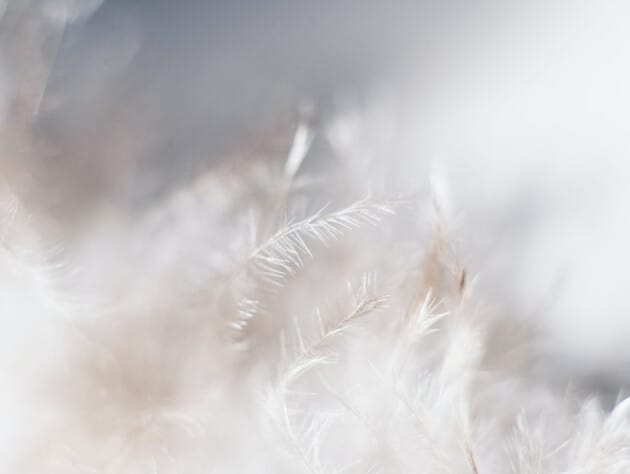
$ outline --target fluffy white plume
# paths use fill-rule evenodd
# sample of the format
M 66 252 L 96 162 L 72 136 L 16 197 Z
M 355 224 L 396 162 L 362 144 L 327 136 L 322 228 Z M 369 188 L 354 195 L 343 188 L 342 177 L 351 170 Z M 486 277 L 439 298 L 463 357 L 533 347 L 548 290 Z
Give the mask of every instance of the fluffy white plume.
M 26 80 L 16 81 L 8 104 L 15 120 L 6 121 L 1 134 L 0 243 L 0 472 L 21 474 L 330 473 L 416 473 L 621 474 L 630 472 L 630 400 L 606 405 L 577 384 L 548 374 L 536 331 L 512 316 L 519 311 L 477 284 L 484 268 L 471 268 L 461 250 L 455 205 L 450 202 L 444 178 L 417 177 L 418 188 L 391 194 L 380 180 L 365 182 L 383 163 L 363 161 L 348 136 L 335 145 L 302 123 L 294 127 L 295 135 L 284 142 L 284 152 L 269 156 L 241 151 L 235 158 L 214 163 L 195 180 L 140 209 L 122 204 L 91 216 L 90 226 L 71 232 L 67 221 L 46 211 L 46 196 L 33 184 L 23 160 L 43 152 L 35 124 L 46 82 L 48 58 L 39 48 L 42 36 L 59 41 L 59 25 L 29 30 L 33 14 L 14 8 L 10 26 L 26 36 L 11 36 L 12 60 L 30 66 L 13 69 Z M 310 153 L 329 153 L 324 166 L 307 167 Z M 317 139 L 329 146 L 315 152 Z M 23 43 L 29 56 L 18 54 Z

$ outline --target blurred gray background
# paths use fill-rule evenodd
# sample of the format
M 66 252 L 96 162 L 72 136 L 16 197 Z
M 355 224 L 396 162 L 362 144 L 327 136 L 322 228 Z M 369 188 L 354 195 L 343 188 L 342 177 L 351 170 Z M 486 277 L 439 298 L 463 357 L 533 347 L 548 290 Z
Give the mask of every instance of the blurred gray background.
M 116 188 L 114 195 L 133 193 L 133 199 L 142 202 L 175 181 L 196 173 L 200 162 L 212 160 L 248 136 L 265 133 L 294 118 L 303 106 L 314 106 L 318 116 L 325 116 L 340 101 L 369 101 L 372 90 L 384 84 L 394 89 L 406 82 L 402 100 L 411 100 L 410 92 L 421 97 L 420 107 L 425 115 L 436 112 L 436 87 L 458 75 L 474 74 L 477 66 L 469 56 L 480 54 L 487 44 L 498 44 L 509 30 L 531 22 L 536 13 L 536 2 L 514 8 L 497 1 L 472 3 L 455 0 L 436 2 L 399 0 L 395 2 L 335 0 L 317 2 L 274 0 L 263 2 L 244 1 L 162 0 L 107 0 L 90 16 L 75 21 L 65 30 L 61 50 L 56 56 L 40 122 L 41 130 L 56 147 L 45 159 L 57 161 L 65 176 L 67 162 L 82 169 L 83 181 L 92 173 L 92 190 Z M 116 175 L 122 164 L 124 177 Z

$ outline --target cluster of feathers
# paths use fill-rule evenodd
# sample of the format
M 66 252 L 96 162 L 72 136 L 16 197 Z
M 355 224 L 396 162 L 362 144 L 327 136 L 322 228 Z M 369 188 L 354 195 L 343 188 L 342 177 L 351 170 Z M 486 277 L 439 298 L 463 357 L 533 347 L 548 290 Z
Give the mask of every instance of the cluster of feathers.
M 318 129 L 297 122 L 284 150 L 239 152 L 239 157 L 212 164 L 203 174 L 143 208 L 102 211 L 87 228 L 73 236 L 37 202 L 46 198 L 31 192 L 20 161 L 40 150 L 33 121 L 42 94 L 29 93 L 45 82 L 34 68 L 26 67 L 26 77 L 13 94 L 1 135 L 2 175 L 0 224 L 0 471 L 18 474 L 322 473 L 619 474 L 630 473 L 630 399 L 607 407 L 583 391 L 542 375 L 535 330 L 509 316 L 509 311 L 476 286 L 478 269 L 468 268 L 460 251 L 456 222 L 439 178 L 406 193 L 393 193 L 373 176 L 374 164 L 350 152 L 342 121 Z

